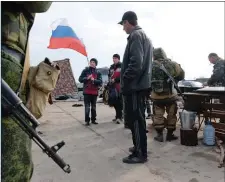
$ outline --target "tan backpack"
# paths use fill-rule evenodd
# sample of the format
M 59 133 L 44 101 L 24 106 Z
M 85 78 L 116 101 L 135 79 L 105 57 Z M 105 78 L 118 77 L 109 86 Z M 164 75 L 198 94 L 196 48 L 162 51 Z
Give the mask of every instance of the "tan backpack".
M 27 80 L 28 80 L 29 85 L 30 89 L 28 99 L 26 105 L 26 106 L 37 119 L 38 119 L 42 116 L 45 109 L 51 93 L 54 89 L 56 86 L 57 81 L 59 77 L 60 71 L 58 65 L 55 65 L 51 64 L 48 58 L 44 58 L 46 59 L 37 66 L 31 67 L 30 67 Z

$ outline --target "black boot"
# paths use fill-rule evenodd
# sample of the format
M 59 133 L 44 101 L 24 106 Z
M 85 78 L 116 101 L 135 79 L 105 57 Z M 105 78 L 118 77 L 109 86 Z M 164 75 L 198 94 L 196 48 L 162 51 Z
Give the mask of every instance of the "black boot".
M 85 125 L 88 126 L 90 125 L 90 122 L 85 122 Z
M 154 141 L 155 140 L 159 142 L 163 142 L 163 130 L 155 130 L 157 131 L 157 135 L 158 136 L 154 137 Z
M 132 154 L 127 157 L 123 158 L 123 163 L 132 164 L 143 163 L 147 162 L 147 157 L 141 156 L 137 156 L 136 154 Z
M 97 123 L 94 119 L 92 122 L 92 124 L 98 124 L 98 121 Z
M 171 141 L 176 140 L 179 138 L 177 136 L 173 134 L 174 130 L 168 130 L 166 138 L 167 141 Z
M 135 151 L 135 147 L 130 147 L 129 150 L 130 153 L 134 153 Z
M 127 129 L 129 129 L 129 126 L 126 124 L 124 124 L 124 128 Z

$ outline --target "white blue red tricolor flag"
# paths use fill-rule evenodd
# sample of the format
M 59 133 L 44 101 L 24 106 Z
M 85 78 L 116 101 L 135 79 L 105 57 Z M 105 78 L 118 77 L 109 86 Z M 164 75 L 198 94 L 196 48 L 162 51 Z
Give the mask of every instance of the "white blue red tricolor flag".
M 50 42 L 48 48 L 51 49 L 68 48 L 74 50 L 87 57 L 87 54 L 85 46 L 73 30 L 68 24 L 67 20 L 65 19 L 60 19 L 57 24 L 56 23 L 54 28 L 52 25 L 53 32 L 52 30 L 52 35 L 50 39 Z

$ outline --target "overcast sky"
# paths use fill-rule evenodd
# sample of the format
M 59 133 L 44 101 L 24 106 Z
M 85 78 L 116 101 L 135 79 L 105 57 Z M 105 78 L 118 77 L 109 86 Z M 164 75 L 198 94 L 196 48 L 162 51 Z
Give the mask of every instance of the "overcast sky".
M 53 2 L 48 12 L 36 15 L 36 19 L 31 31 L 30 38 L 30 47 L 31 65 L 36 65 L 46 57 L 50 58 L 52 61 L 69 58 L 72 65 L 72 69 L 76 80 L 77 80 L 82 70 L 87 64 L 87 59 L 82 55 L 72 50 L 66 49 L 48 49 L 49 41 L 52 32 L 51 25 L 56 19 L 62 18 L 66 18 L 78 37 L 82 39 L 87 48 L 89 58 L 96 57 L 99 62 L 99 67 L 109 66 L 112 62 L 112 55 L 116 53 L 120 54 L 122 59 L 128 36 L 123 30 L 122 26 L 116 24 L 121 20 L 123 13 L 130 10 L 135 11 L 138 17 L 138 22 L 152 41 L 154 47 L 163 47 L 170 58 L 179 63 L 185 69 L 186 75 L 186 79 L 192 79 L 198 77 L 208 77 L 211 75 L 213 66 L 209 64 L 207 57 L 210 52 L 215 52 L 224 59 L 224 2 L 179 2 L 175 3 L 169 2 L 87 2 Z

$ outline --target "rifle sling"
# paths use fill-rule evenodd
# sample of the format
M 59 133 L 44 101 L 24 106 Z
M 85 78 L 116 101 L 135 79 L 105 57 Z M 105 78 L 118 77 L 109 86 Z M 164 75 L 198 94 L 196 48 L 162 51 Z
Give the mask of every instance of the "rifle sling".
M 24 63 L 22 76 L 19 89 L 17 94 L 19 95 L 24 89 L 25 87 L 26 82 L 30 67 L 30 63 L 29 50 L 29 45 L 27 42 L 26 51 Z

